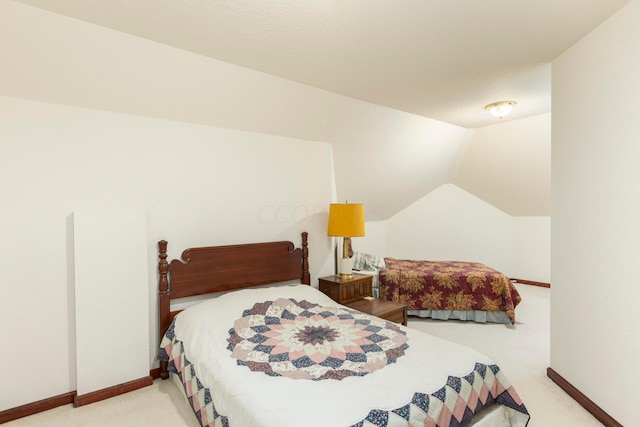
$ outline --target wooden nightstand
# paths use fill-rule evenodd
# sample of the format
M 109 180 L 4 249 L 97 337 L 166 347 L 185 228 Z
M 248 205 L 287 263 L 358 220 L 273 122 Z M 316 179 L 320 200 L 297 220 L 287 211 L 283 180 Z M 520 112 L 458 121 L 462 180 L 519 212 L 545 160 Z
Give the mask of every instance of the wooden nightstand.
M 372 276 L 354 273 L 353 278 L 344 280 L 338 275 L 327 276 L 319 279 L 319 290 L 324 293 L 335 301 L 341 304 L 346 304 L 360 300 L 365 297 L 372 296 Z
M 375 299 L 363 299 L 358 301 L 353 302 L 346 305 L 350 308 L 387 320 L 407 326 L 407 305 L 390 301 Z

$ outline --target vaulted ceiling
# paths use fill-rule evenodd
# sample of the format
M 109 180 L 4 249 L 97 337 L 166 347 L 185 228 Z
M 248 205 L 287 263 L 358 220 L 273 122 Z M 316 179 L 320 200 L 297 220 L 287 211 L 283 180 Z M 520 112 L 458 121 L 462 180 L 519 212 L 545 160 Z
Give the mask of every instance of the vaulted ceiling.
M 417 152 L 400 153 L 392 148 L 333 140 L 338 200 L 356 194 L 369 206 L 377 207 L 383 199 L 387 210 L 369 219 L 385 219 L 442 184 L 453 183 L 512 215 L 549 215 L 549 208 L 551 61 L 625 4 L 629 0 L 540 0 L 534 1 L 492 0 L 437 0 L 379 1 L 363 0 L 302 2 L 293 0 L 164 0 L 14 0 L 35 7 L 331 92 L 406 113 L 429 118 L 436 123 L 425 125 L 436 135 L 449 135 L 440 139 L 429 138 L 428 148 L 411 141 L 405 143 Z M 482 107 L 499 99 L 519 102 L 513 113 L 500 121 L 488 114 Z M 391 157 L 396 159 L 397 172 L 371 173 L 365 178 L 353 164 L 378 165 L 380 160 Z M 402 131 L 380 127 L 377 132 L 389 134 L 377 142 L 403 139 Z M 437 121 L 450 128 L 445 133 Z M 372 148 L 380 148 L 373 156 Z
M 483 108 L 487 104 L 505 99 L 518 101 L 518 107 L 509 120 L 550 112 L 550 62 L 629 0 L 538 0 L 534 1 L 492 0 L 424 0 L 392 1 L 350 0 L 346 1 L 248 0 L 163 0 L 18 0 L 20 2 L 179 48 L 365 101 L 469 128 L 473 128 L 495 123 Z

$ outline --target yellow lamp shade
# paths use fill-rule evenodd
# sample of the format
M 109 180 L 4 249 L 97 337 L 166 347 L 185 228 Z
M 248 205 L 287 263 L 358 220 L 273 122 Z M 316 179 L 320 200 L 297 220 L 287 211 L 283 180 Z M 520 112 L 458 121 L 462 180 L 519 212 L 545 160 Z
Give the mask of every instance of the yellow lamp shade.
M 364 217 L 364 204 L 346 204 L 331 204 L 329 212 L 328 230 L 327 234 L 330 236 L 347 237 L 358 237 L 365 236 Z

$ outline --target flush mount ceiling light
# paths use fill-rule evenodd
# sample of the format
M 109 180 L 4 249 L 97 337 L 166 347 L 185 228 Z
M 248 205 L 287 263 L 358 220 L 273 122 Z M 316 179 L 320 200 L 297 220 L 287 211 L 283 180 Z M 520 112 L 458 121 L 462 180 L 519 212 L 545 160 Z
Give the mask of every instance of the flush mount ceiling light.
M 491 113 L 491 114 L 501 119 L 512 111 L 517 102 L 513 101 L 501 101 L 499 102 L 492 103 L 484 107 Z

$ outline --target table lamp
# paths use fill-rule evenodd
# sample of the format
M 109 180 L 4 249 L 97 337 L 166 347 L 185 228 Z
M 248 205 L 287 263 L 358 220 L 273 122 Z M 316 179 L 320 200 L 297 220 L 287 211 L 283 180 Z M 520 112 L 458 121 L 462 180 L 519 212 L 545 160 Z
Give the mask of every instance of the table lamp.
M 364 219 L 364 208 L 363 204 L 351 204 L 347 203 L 343 204 L 330 204 L 327 236 L 343 237 L 343 249 L 342 258 L 338 258 L 338 270 L 339 274 L 342 279 L 348 279 L 353 278 L 352 265 L 352 261 L 349 254 L 351 246 L 351 237 L 360 237 L 365 236 Z

